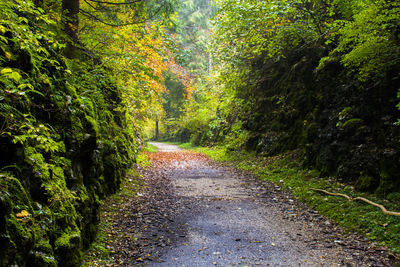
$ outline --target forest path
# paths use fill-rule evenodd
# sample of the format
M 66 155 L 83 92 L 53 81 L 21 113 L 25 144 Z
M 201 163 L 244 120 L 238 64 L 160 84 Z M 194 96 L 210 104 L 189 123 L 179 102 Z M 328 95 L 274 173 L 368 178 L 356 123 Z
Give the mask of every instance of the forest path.
M 252 176 L 240 172 L 231 167 L 222 166 L 204 155 L 179 149 L 175 146 L 158 143 L 150 143 L 159 148 L 159 152 L 148 154 L 153 166 L 141 170 L 143 185 L 138 197 L 125 203 L 118 213 L 126 215 L 113 222 L 113 231 L 121 236 L 111 245 L 111 250 L 116 251 L 113 257 L 120 265 L 137 266 L 271 266 L 391 266 L 392 264 L 385 251 L 373 246 L 356 235 L 345 235 L 337 225 L 304 206 L 278 187 L 267 182 L 261 182 Z
M 161 142 L 150 142 L 148 143 L 158 148 L 158 152 L 175 152 L 183 150 L 181 149 L 176 145 L 163 143 Z

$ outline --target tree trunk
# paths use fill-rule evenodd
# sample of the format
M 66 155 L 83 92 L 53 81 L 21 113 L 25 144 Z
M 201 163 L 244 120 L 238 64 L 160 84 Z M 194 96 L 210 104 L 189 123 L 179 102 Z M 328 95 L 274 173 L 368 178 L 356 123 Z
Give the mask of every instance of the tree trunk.
M 155 122 L 155 140 L 159 140 L 159 123 L 158 118 Z
M 75 44 L 77 43 L 78 39 L 78 33 L 77 35 L 79 24 L 78 14 L 79 12 L 79 0 L 62 0 L 62 9 L 66 19 L 65 21 L 64 30 L 66 34 L 71 38 L 67 42 L 67 48 L 66 46 L 65 56 L 69 58 L 73 58 L 75 54 L 76 47 Z

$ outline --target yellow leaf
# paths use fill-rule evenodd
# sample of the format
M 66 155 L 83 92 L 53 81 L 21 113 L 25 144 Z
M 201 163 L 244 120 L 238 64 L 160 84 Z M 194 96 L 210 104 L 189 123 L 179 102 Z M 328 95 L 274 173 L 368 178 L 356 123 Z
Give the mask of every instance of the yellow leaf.
M 7 52 L 5 52 L 5 57 L 9 60 L 10 60 L 12 56 L 11 53 Z
M 21 75 L 17 72 L 13 72 L 9 74 L 8 77 L 12 79 L 17 82 L 21 79 Z
M 22 212 L 16 214 L 16 217 L 21 218 L 25 217 L 30 215 L 28 211 L 24 210 L 20 211 Z
M 32 90 L 35 88 L 30 84 L 20 84 L 18 87 L 18 89 L 24 89 L 28 87 L 28 88 Z
M 12 79 L 17 82 L 21 79 L 21 75 L 18 72 L 14 71 L 10 68 L 4 68 L 0 71 L 0 75 L 4 75 L 9 78 Z
M 10 68 L 3 68 L 0 72 L 0 74 L 5 74 L 13 72 L 12 71 L 12 69 Z

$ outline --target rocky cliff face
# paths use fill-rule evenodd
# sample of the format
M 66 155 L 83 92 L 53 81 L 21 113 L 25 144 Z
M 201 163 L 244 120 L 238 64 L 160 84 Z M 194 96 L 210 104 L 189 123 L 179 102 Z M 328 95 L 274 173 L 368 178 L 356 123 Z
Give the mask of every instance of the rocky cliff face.
M 396 81 L 390 73 L 397 70 L 390 70 L 378 81 L 370 81 L 360 82 L 338 62 L 330 62 L 323 69 L 316 71 L 319 60 L 324 54 L 324 49 L 314 47 L 291 54 L 277 62 L 253 61 L 255 77 L 250 78 L 259 81 L 252 91 L 243 90 L 240 94 L 244 99 L 250 97 L 252 105 L 245 105 L 245 127 L 252 134 L 247 143 L 247 148 L 266 154 L 273 154 L 292 149 L 302 149 L 306 165 L 316 166 L 325 175 L 335 175 L 344 181 L 355 184 L 359 190 L 384 194 L 400 190 L 399 170 L 400 148 L 399 144 L 400 136 L 399 127 L 394 124 L 400 116 L 399 111 L 396 107 L 398 100 L 396 96 L 398 90 Z

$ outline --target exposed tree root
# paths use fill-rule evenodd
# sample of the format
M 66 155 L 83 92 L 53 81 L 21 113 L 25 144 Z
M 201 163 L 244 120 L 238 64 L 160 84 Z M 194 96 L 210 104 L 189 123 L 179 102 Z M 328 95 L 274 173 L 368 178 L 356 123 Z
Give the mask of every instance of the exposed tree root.
M 369 204 L 374 206 L 380 208 L 384 214 L 398 216 L 400 216 L 400 212 L 389 211 L 382 205 L 374 202 L 365 198 L 361 197 L 357 197 L 353 198 L 345 194 L 339 193 L 328 192 L 328 191 L 322 189 L 310 188 L 310 190 L 311 190 L 324 193 L 328 195 L 336 196 L 340 196 L 345 198 L 350 201 L 354 201 L 357 200 L 362 201 Z

